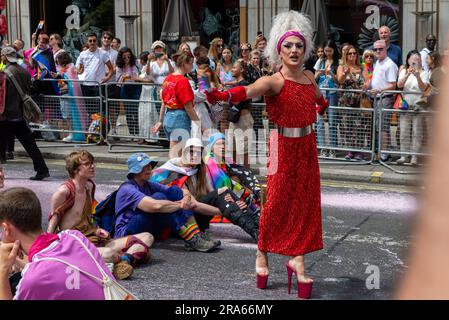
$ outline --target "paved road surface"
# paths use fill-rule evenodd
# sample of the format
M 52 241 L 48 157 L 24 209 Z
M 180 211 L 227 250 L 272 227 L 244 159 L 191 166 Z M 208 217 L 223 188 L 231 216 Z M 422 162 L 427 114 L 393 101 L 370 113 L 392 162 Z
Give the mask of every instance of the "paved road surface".
M 360 185 L 331 182 L 323 182 L 322 197 L 324 250 L 307 255 L 306 270 L 315 280 L 313 299 L 391 299 L 397 281 L 406 268 L 407 249 L 411 239 L 410 232 L 411 222 L 418 205 L 415 194 L 410 189 L 377 185 Z M 254 264 L 256 244 L 239 228 L 229 224 L 213 224 L 211 228 L 213 236 L 222 240 L 222 249 L 210 254 L 184 251 L 181 240 L 172 239 L 155 245 L 153 251 L 154 260 L 148 265 L 137 268 L 132 279 L 122 282 L 124 286 L 130 289 L 139 297 L 145 299 L 235 299 L 239 300 L 264 299 L 296 299 L 295 295 L 287 295 L 287 278 L 284 264 L 287 258 L 277 255 L 270 255 L 270 267 L 269 290 L 259 290 L 255 288 Z M 27 180 L 33 174 L 31 162 L 22 159 L 13 161 L 5 165 L 6 187 L 24 186 L 36 191 L 42 203 L 45 223 L 50 207 L 51 195 L 66 177 L 63 161 L 50 159 L 51 177 L 48 181 L 36 182 Z M 122 165 L 97 164 L 97 200 L 101 200 L 121 183 L 126 174 L 126 167 Z M 375 273 L 379 271 L 379 289 L 367 289 L 367 282 L 376 288 Z

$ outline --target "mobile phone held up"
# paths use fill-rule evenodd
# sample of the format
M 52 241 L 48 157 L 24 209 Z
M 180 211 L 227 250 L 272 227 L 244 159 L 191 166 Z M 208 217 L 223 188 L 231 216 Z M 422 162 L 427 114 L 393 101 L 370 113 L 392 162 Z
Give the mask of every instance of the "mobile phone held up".
M 164 53 L 155 53 L 155 57 L 158 59 L 162 58 L 164 55 Z

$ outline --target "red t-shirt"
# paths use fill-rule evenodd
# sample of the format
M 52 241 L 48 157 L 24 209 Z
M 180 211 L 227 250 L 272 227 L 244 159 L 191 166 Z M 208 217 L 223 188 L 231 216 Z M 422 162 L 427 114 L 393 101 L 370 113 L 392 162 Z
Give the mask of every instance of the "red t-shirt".
M 194 100 L 194 94 L 188 79 L 181 75 L 175 75 L 171 74 L 167 76 L 162 86 L 162 99 L 166 107 L 170 109 L 184 109 L 185 104 L 189 102 Z

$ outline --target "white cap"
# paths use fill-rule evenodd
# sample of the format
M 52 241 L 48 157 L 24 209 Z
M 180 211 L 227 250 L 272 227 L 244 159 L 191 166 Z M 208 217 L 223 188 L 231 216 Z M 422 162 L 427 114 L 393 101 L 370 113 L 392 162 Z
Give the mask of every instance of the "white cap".
M 185 150 L 191 147 L 196 147 L 203 148 L 203 145 L 200 139 L 198 138 L 191 138 L 187 140 L 184 149 Z

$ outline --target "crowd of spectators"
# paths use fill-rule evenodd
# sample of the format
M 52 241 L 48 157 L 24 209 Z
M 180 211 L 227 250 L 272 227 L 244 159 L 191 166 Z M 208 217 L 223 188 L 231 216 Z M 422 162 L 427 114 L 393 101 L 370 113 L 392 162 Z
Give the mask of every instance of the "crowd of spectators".
M 238 52 L 233 52 L 231 48 L 225 47 L 223 39 L 215 38 L 210 43 L 209 48 L 199 45 L 192 50 L 186 41 L 180 44 L 176 53 L 169 55 L 167 44 L 158 40 L 151 45 L 151 49 L 138 55 L 129 48 L 121 46 L 120 42 L 111 32 L 105 31 L 98 40 L 96 33 L 87 34 L 87 42 L 76 61 L 63 49 L 60 35 L 41 33 L 33 36 L 33 46 L 25 51 L 25 43 L 19 39 L 13 42 L 21 66 L 27 70 L 32 78 L 35 94 L 94 97 L 104 94 L 110 99 L 125 100 L 116 108 L 110 108 L 108 114 L 109 133 L 115 135 L 118 131 L 118 116 L 124 116 L 129 134 L 140 144 L 155 143 L 161 134 L 170 135 L 174 129 L 181 128 L 203 133 L 206 138 L 215 131 L 224 132 L 229 129 L 264 129 L 262 118 L 265 113 L 263 106 L 250 104 L 263 102 L 263 96 L 238 106 L 223 104 L 211 106 L 204 97 L 204 91 L 212 88 L 225 89 L 244 83 L 249 84 L 266 75 L 270 75 L 278 71 L 279 67 L 269 64 L 264 52 L 267 41 L 262 33 L 258 33 L 254 44 L 242 42 Z M 404 94 L 403 98 L 411 109 L 420 110 L 429 106 L 433 96 L 438 92 L 439 79 L 444 71 L 440 66 L 442 57 L 435 49 L 437 44 L 435 35 L 427 35 L 426 47 L 419 51 L 411 51 L 403 65 L 401 48 L 391 42 L 391 30 L 384 25 L 378 29 L 379 40 L 363 51 L 348 42 L 338 46 L 332 39 L 317 45 L 312 58 L 303 67 L 314 72 L 316 80 L 331 106 L 323 116 L 317 115 L 316 133 L 321 157 L 335 158 L 341 155 L 347 159 L 364 160 L 363 152 L 337 152 L 347 149 L 364 150 L 370 142 L 373 123 L 371 113 L 348 109 L 372 108 L 374 103 L 379 103 L 386 108 L 393 108 L 397 95 L 387 92 L 398 89 L 406 91 L 417 90 L 421 94 Z M 105 114 L 106 105 L 90 103 L 62 103 L 58 106 L 44 111 L 44 122 L 75 133 L 62 134 L 60 138 L 67 142 L 84 140 L 93 114 Z M 417 153 L 421 150 L 428 121 L 412 113 L 401 115 L 386 115 L 383 120 L 381 148 L 389 148 L 394 140 L 391 136 L 391 125 L 397 126 L 397 146 L 401 151 Z M 169 75 L 178 74 L 180 69 L 194 92 L 191 102 L 195 112 L 180 120 L 176 117 L 171 120 L 171 131 L 164 123 L 164 115 L 172 111 L 168 118 L 179 112 L 166 104 L 162 96 L 161 88 Z M 41 80 L 58 78 L 79 81 L 71 83 L 60 81 L 58 86 Z M 397 162 L 404 163 L 409 157 L 404 154 Z M 379 155 L 384 162 L 390 159 L 390 155 Z M 386 91 L 380 99 L 374 99 L 375 95 Z M 12 155 L 13 147 L 6 151 L 8 156 Z M 418 158 L 414 157 L 410 162 L 415 165 Z M 177 59 L 182 59 L 184 63 L 178 63 Z M 186 66 L 191 59 L 192 65 Z

